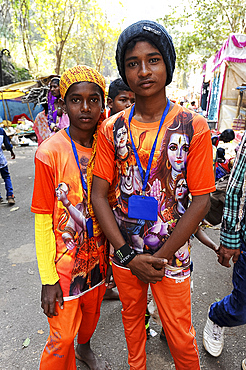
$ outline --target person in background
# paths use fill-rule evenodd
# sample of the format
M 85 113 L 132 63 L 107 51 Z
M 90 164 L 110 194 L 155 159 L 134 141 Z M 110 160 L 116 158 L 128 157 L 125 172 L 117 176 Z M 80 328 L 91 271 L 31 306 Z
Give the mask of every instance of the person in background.
M 124 82 L 121 78 L 118 78 L 111 83 L 109 87 L 107 102 L 107 105 L 110 109 L 109 116 L 111 116 L 131 106 L 135 101 L 135 95 L 131 90 Z
M 60 130 L 69 126 L 69 120 L 68 116 L 65 111 L 65 107 L 62 106 L 60 90 L 60 78 L 61 77 L 57 76 L 51 79 L 50 84 L 50 90 L 48 93 L 47 101 L 48 105 L 48 125 L 51 132 L 56 132 Z
M 10 151 L 12 160 L 13 159 L 15 159 L 15 155 L 13 150 L 13 146 L 10 142 L 10 141 L 3 128 L 0 128 L 0 172 L 5 184 L 6 192 L 6 198 L 10 206 L 14 204 L 15 204 L 15 198 L 14 196 L 12 183 L 9 171 L 8 169 L 7 160 L 3 153 L 3 150 L 2 145 L 4 144 L 6 150 Z M 3 202 L 3 199 L 0 193 L 0 202 Z
M 222 266 L 229 267 L 231 258 L 234 264 L 232 277 L 233 289 L 231 293 L 218 302 L 214 302 L 209 309 L 206 324 L 203 333 L 203 344 L 205 348 L 212 356 L 217 357 L 221 354 L 224 346 L 224 335 L 225 327 L 233 327 L 246 324 L 246 225 L 246 202 L 245 198 L 246 190 L 246 132 L 245 132 L 238 150 L 230 176 L 227 187 L 220 236 L 220 246 L 217 252 L 218 256 L 218 261 Z M 246 358 L 242 363 L 243 370 L 246 370 Z
M 55 133 L 51 131 L 48 125 L 47 114 L 48 116 L 48 105 L 47 103 L 43 103 L 42 105 L 44 109 L 44 110 L 37 114 L 36 119 L 35 117 L 33 128 L 37 137 L 38 142 L 38 146 L 46 139 L 53 135 Z
M 193 100 L 190 104 L 189 109 L 195 111 L 193 112 L 197 112 L 197 108 L 195 100 L 194 102 Z
M 234 157 L 229 159 L 226 159 L 225 156 L 225 149 L 220 147 L 218 148 L 217 149 L 217 153 L 216 172 L 216 181 L 220 179 L 222 177 L 230 173 L 231 170 L 233 166 Z

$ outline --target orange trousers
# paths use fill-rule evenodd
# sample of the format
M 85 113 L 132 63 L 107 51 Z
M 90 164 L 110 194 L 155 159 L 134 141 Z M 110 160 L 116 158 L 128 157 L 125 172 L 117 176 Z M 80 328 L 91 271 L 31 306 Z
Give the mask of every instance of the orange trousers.
M 173 279 L 164 277 L 161 282 L 151 285 L 152 292 L 158 308 L 159 314 L 166 336 L 170 351 L 173 357 L 175 364 L 177 370 L 200 370 L 199 354 L 194 330 L 191 319 L 191 308 L 190 279 L 186 278 L 182 282 Z M 128 361 L 131 370 L 146 370 L 146 353 L 145 349 L 146 341 L 145 317 L 147 302 L 147 296 L 148 284 L 144 283 L 132 274 L 130 270 L 113 265 L 113 273 L 123 307 L 122 312 L 122 317 L 128 349 Z
M 48 319 L 50 327 L 50 334 L 42 354 L 40 364 L 40 370 L 76 370 L 76 365 L 74 345 L 74 339 L 78 332 L 78 344 L 84 344 L 89 341 L 94 332 L 98 322 L 100 314 L 100 308 L 106 288 L 104 283 L 88 292 L 79 298 L 64 302 L 64 306 L 63 310 L 60 309 L 57 302 L 56 309 L 59 315 Z

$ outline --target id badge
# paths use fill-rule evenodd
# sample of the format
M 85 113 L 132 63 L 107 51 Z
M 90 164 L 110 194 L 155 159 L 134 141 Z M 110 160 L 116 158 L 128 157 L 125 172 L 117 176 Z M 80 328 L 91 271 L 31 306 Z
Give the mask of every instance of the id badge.
M 158 209 L 158 201 L 153 197 L 148 197 L 141 195 L 133 195 L 129 198 L 128 203 L 128 217 L 130 218 L 148 220 L 153 221 L 157 221 Z
M 88 236 L 89 238 L 93 237 L 93 222 L 91 218 L 90 218 L 86 220 L 86 227 L 88 232 Z

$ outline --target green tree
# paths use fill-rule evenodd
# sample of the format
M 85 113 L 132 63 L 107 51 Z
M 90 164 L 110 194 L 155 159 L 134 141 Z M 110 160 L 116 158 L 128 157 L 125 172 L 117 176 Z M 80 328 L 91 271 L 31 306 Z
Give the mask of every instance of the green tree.
M 36 14 L 34 18 L 36 23 L 36 27 L 42 39 L 40 43 L 44 45 L 47 53 L 55 54 L 55 73 L 60 75 L 64 48 L 68 41 L 76 18 L 81 11 L 82 13 L 87 2 L 82 0 L 56 0 L 52 1 L 46 0 L 36 0 L 35 4 L 36 8 Z
M 29 71 L 32 70 L 32 61 L 34 61 L 37 68 L 37 62 L 33 48 L 33 41 L 31 25 L 30 21 L 31 5 L 30 0 L 12 0 L 12 6 L 14 17 L 12 23 L 14 27 L 15 33 L 17 35 L 19 30 L 19 35 L 21 39 Z
M 18 60 L 19 66 L 26 66 L 31 73 L 36 75 L 56 73 L 61 74 L 65 68 L 70 67 L 76 64 L 87 64 L 102 72 L 107 66 L 107 71 L 113 70 L 115 66 L 114 56 L 117 38 L 120 32 L 119 29 L 112 27 L 98 5 L 92 0 L 3 0 L 5 7 L 0 7 L 0 19 L 5 20 L 0 27 L 0 38 L 3 33 L 7 23 L 5 14 L 8 13 L 9 27 L 13 34 L 12 41 L 11 55 L 14 59 Z M 6 6 L 9 11 L 5 11 Z
M 0 34 L 1 44 L 3 48 L 5 48 L 9 45 L 7 45 L 9 39 L 13 39 L 14 36 L 12 28 L 11 19 L 11 15 L 12 9 L 10 0 L 5 0 L 0 3 Z
M 111 27 L 110 23 L 107 19 L 106 15 L 97 7 L 92 7 L 88 19 L 89 26 L 86 28 L 88 48 L 91 50 L 91 55 L 93 67 L 100 72 L 103 72 L 105 65 L 106 61 L 110 62 L 111 66 L 115 66 L 115 58 L 114 60 L 116 45 L 120 33 L 120 29 Z
M 224 41 L 231 32 L 238 33 L 246 33 L 246 2 L 241 0 L 188 0 L 188 2 L 183 2 L 177 7 L 171 9 L 169 14 L 158 20 L 164 24 L 173 36 L 177 54 L 177 66 L 185 71 L 189 70 L 189 57 L 194 53 L 201 56 L 197 65 L 192 67 L 197 68 L 219 49 L 220 49 Z M 182 8 L 182 13 L 177 11 Z

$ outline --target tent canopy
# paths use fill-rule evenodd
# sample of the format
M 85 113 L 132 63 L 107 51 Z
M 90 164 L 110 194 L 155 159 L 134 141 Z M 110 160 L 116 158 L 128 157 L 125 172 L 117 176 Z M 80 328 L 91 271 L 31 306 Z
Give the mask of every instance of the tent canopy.
M 210 93 L 207 110 L 208 114 L 208 120 L 215 121 L 217 122 L 217 129 L 220 131 L 232 127 L 233 119 L 236 118 L 239 92 L 236 88 L 246 83 L 246 34 L 230 34 L 227 40 L 225 40 L 222 47 L 215 55 L 210 58 L 206 64 L 205 82 L 210 81 Z M 245 116 L 246 110 L 246 93 L 244 93 L 242 101 L 240 114 Z
M 29 106 L 21 102 L 21 97 L 25 95 L 33 88 L 38 87 L 41 85 L 47 85 L 50 80 L 54 75 L 47 76 L 41 77 L 37 80 L 30 80 L 19 82 L 13 84 L 0 87 L 0 115 L 2 119 L 7 119 L 11 121 L 15 115 L 18 115 L 24 113 L 31 119 L 35 119 L 36 115 L 43 110 L 43 106 L 36 106 L 34 109 L 34 104 L 30 102 Z

